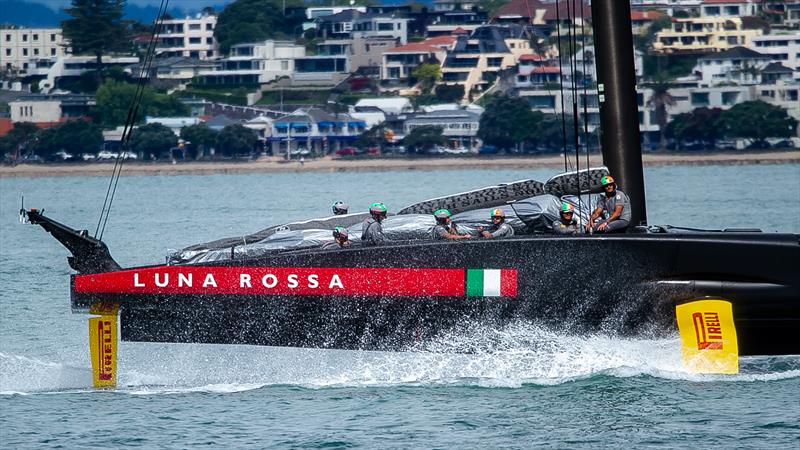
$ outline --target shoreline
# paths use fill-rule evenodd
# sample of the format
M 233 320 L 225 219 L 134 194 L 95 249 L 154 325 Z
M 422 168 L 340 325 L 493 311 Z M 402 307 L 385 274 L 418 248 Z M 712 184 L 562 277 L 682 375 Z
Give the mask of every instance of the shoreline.
M 564 156 L 557 154 L 540 156 L 450 157 L 387 158 L 371 158 L 347 159 L 327 157 L 306 160 L 303 165 L 297 160 L 287 162 L 279 157 L 263 157 L 253 161 L 193 161 L 174 164 L 167 162 L 125 162 L 121 175 L 172 175 L 274 173 L 365 171 L 491 169 L 512 168 L 564 168 Z M 710 153 L 667 153 L 663 154 L 647 153 L 643 155 L 643 166 L 648 167 L 674 165 L 729 165 L 762 164 L 800 164 L 800 150 L 772 152 Z M 0 166 L 0 178 L 23 177 L 77 176 L 109 176 L 114 166 L 113 162 L 103 163 L 87 163 L 22 164 L 15 166 Z M 591 154 L 590 166 L 602 165 L 601 154 Z M 585 165 L 585 156 L 580 161 Z

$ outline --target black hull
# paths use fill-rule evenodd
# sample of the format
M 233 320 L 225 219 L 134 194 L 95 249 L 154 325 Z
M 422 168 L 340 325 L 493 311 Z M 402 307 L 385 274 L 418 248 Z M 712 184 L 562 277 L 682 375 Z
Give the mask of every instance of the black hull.
M 653 337 L 675 335 L 675 305 L 703 296 L 713 296 L 732 301 L 741 355 L 800 354 L 800 341 L 795 336 L 800 327 L 800 278 L 793 262 L 800 261 L 798 235 L 749 233 L 690 233 L 682 234 L 631 234 L 602 237 L 554 237 L 536 236 L 494 241 L 400 243 L 381 247 L 285 254 L 254 260 L 240 260 L 214 266 L 348 268 L 508 268 L 517 270 L 517 297 L 439 297 L 299 295 L 80 293 L 73 287 L 72 308 L 81 313 L 98 302 L 109 301 L 120 303 L 121 337 L 126 341 L 208 343 L 375 350 L 402 350 L 474 324 L 498 328 L 516 321 L 532 322 L 567 334 L 595 333 Z

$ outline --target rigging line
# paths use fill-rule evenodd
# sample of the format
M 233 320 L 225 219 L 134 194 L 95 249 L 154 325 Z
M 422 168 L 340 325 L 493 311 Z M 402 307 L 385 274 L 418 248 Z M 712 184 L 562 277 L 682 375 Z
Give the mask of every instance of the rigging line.
M 576 0 L 572 0 L 572 9 L 570 12 L 569 1 L 567 5 L 570 28 L 569 36 L 571 52 L 570 59 L 570 68 L 572 76 L 572 81 L 571 88 L 572 92 L 573 132 L 576 160 L 576 173 L 578 181 L 578 197 L 580 201 L 580 144 L 578 106 L 577 67 L 577 39 L 575 21 L 577 17 Z
M 583 51 L 582 59 L 583 73 L 583 96 L 584 100 L 583 104 L 584 126 L 584 144 L 586 151 L 586 181 L 587 193 L 590 189 L 589 173 L 590 163 L 589 152 L 590 152 L 588 103 L 587 74 L 586 51 L 585 19 L 584 15 L 583 0 L 581 0 L 581 44 Z M 579 178 L 579 192 L 583 192 L 580 189 L 580 175 Z M 589 204 L 587 209 L 591 210 L 591 204 Z M 579 193 L 579 205 L 581 204 Z M 599 106 L 599 95 L 598 98 L 598 108 Z M 589 199 L 589 203 L 591 203 L 591 199 Z
M 143 80 L 146 79 L 146 74 L 148 70 L 147 58 L 153 49 L 157 34 L 158 20 L 162 13 L 162 9 L 160 6 L 159 15 L 154 22 L 153 32 L 139 72 L 139 77 L 131 104 L 129 108 L 120 142 L 122 149 L 128 135 L 135 119 L 144 84 Z M 95 237 L 97 238 L 103 218 L 109 203 L 110 195 L 113 196 L 112 191 L 112 185 L 121 170 L 123 151 L 117 155 L 117 156 L 102 207 L 95 233 Z M 162 0 L 162 6 L 164 6 L 164 0 Z
M 162 16 L 166 8 L 163 0 L 158 12 L 159 14 L 154 22 L 153 30 L 150 41 L 139 71 L 139 76 L 134 94 L 125 123 L 120 141 L 122 151 L 117 156 L 103 204 L 95 233 L 95 237 L 103 235 L 100 230 L 101 224 L 114 194 L 111 190 L 115 191 L 115 181 L 121 173 L 123 157 L 126 148 L 125 143 L 129 138 L 130 133 L 138 111 L 138 106 L 143 94 L 144 84 L 149 67 L 148 61 L 152 60 L 151 56 L 154 51 L 159 23 L 158 18 Z
M 129 119 L 126 123 L 121 141 L 121 152 L 117 155 L 118 167 L 115 163 L 116 174 L 112 174 L 113 185 L 105 212 L 105 216 L 100 232 L 99 239 L 102 240 L 109 217 L 125 158 L 129 148 L 132 131 L 146 86 L 144 81 L 149 77 L 149 73 L 154 57 L 160 28 L 163 24 L 169 3 L 169 0 L 161 0 L 159 11 L 153 26 L 153 31 L 140 73 L 139 82 L 132 107 L 129 111 Z
M 563 85 L 564 81 L 563 70 L 561 60 L 562 60 L 561 41 L 561 33 L 560 26 L 561 28 L 560 7 L 560 1 L 556 1 L 555 5 L 556 7 L 557 29 L 558 64 L 559 70 L 559 86 L 561 110 L 562 134 L 562 151 L 564 155 L 564 171 L 568 172 L 568 158 L 566 148 L 567 139 L 566 128 L 566 122 L 564 106 L 564 90 Z

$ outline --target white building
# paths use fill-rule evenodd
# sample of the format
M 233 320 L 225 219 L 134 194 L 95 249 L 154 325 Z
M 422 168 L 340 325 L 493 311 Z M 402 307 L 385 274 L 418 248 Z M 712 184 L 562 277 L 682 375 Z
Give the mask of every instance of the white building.
M 172 19 L 164 20 L 159 30 L 157 49 L 157 55 L 170 57 L 179 56 L 194 58 L 203 60 L 219 57 L 219 47 L 213 33 L 217 22 L 217 16 L 212 14 L 199 14 L 194 17 L 187 17 L 183 19 Z
M 422 114 L 417 114 L 405 121 L 403 130 L 406 136 L 415 128 L 423 126 L 434 126 L 442 128 L 442 135 L 447 139 L 449 147 L 464 147 L 468 149 L 476 149 L 480 146 L 480 141 L 477 137 L 481 113 L 474 111 L 463 109 L 451 109 L 449 110 L 436 110 Z
M 258 84 L 270 82 L 280 77 L 290 77 L 294 71 L 296 60 L 305 56 L 305 47 L 289 41 L 280 41 L 268 40 L 263 42 L 239 44 L 231 47 L 230 56 L 219 61 L 217 69 L 200 71 L 197 76 L 199 84 Z
M 9 102 L 11 122 L 32 122 L 44 127 L 54 125 L 66 120 L 81 118 L 88 114 L 90 108 L 96 104 L 94 97 L 83 95 L 52 95 L 30 94 Z
M 747 0 L 704 0 L 701 6 L 700 13 L 701 17 L 732 17 L 755 16 L 758 12 L 761 1 Z
M 698 59 L 693 72 L 699 79 L 699 86 L 715 86 L 721 84 L 753 85 L 759 83 L 759 70 L 765 67 L 770 62 L 771 58 L 756 51 L 743 47 L 735 47 L 729 50 L 709 54 Z
M 340 13 L 344 11 L 351 10 L 357 11 L 361 13 L 366 13 L 367 10 L 366 6 L 331 6 L 329 7 L 312 7 L 306 8 L 306 18 L 309 20 L 313 20 L 317 18 L 322 17 L 328 16 Z
M 370 98 L 360 99 L 355 105 L 356 111 L 360 108 L 375 107 L 387 114 L 396 115 L 413 112 L 413 106 L 409 99 L 404 97 L 394 97 L 392 98 Z
M 33 61 L 33 66 L 29 67 L 27 75 L 41 76 L 45 77 L 39 83 L 39 88 L 42 93 L 48 93 L 52 90 L 58 88 L 58 83 L 60 79 L 67 77 L 78 77 L 87 71 L 96 70 L 96 58 L 93 56 L 71 56 L 67 55 L 58 57 L 54 59 L 47 58 Z M 128 66 L 139 63 L 139 58 L 135 56 L 118 57 L 106 56 L 102 56 L 103 68 L 115 67 L 114 66 L 124 69 Z
M 1 28 L 0 33 L 0 71 L 13 71 L 23 75 L 28 74 L 28 69 L 32 67 L 35 60 L 48 58 L 53 59 L 65 55 L 67 51 L 61 28 Z
M 780 62 L 785 66 L 797 69 L 800 69 L 800 32 L 796 31 L 792 33 L 764 35 L 752 38 L 749 48 L 770 57 L 774 61 Z

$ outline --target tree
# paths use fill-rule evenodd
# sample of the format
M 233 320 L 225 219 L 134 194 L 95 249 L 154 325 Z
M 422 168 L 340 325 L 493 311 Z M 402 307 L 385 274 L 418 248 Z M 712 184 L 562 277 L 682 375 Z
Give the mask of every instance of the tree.
M 757 100 L 739 103 L 721 114 L 720 123 L 726 136 L 748 139 L 754 144 L 766 148 L 766 138 L 788 138 L 795 135 L 798 123 L 796 119 L 788 115 L 786 109 Z
M 178 139 L 172 130 L 165 126 L 159 123 L 150 123 L 133 130 L 130 143 L 130 150 L 136 153 L 141 153 L 147 160 L 152 154 L 157 158 L 160 154 L 171 149 L 176 146 Z
M 258 136 L 254 130 L 247 128 L 240 124 L 233 124 L 225 127 L 219 134 L 216 141 L 216 147 L 221 150 L 224 155 L 229 156 L 249 155 L 253 151 L 254 147 L 258 141 Z
M 541 118 L 541 113 L 536 114 L 531 109 L 529 103 L 522 99 L 503 95 L 493 97 L 487 104 L 484 112 L 481 117 L 477 136 L 487 144 L 506 149 L 512 148 L 525 141 L 529 140 L 535 136 L 536 124 Z
M 411 77 L 415 79 L 420 83 L 423 93 L 429 93 L 430 91 L 437 81 L 441 80 L 442 76 L 439 64 L 433 63 L 423 62 L 414 69 L 411 74 Z
M 193 147 L 197 149 L 199 154 L 202 154 L 207 146 L 213 146 L 219 133 L 217 131 L 210 129 L 204 122 L 199 124 L 185 127 L 181 130 L 181 138 L 190 143 Z
M 563 116 L 556 114 L 542 114 L 538 120 L 534 132 L 534 139 L 542 146 L 552 151 L 561 152 L 565 151 L 565 147 L 568 149 L 570 145 L 574 145 L 575 139 L 574 117 L 570 115 Z M 565 133 L 566 129 L 566 146 L 564 141 Z
M 671 79 L 660 74 L 644 85 L 653 91 L 646 103 L 648 107 L 654 108 L 656 118 L 656 122 L 659 126 L 660 142 L 659 146 L 662 151 L 666 149 L 666 130 L 668 119 L 668 115 L 667 108 L 674 105 L 675 101 L 670 92 L 673 84 Z
M 445 103 L 457 103 L 461 101 L 464 97 L 464 86 L 460 84 L 450 85 L 443 85 L 436 86 L 435 94 L 438 101 Z
M 73 120 L 61 124 L 41 131 L 35 146 L 37 153 L 41 156 L 51 155 L 61 150 L 74 155 L 78 155 L 86 153 L 95 153 L 100 149 L 103 143 L 103 138 L 102 133 L 98 126 L 82 120 Z
M 72 6 L 64 11 L 73 18 L 62 22 L 63 35 L 69 42 L 73 53 L 77 54 L 86 53 L 94 55 L 96 59 L 98 86 L 101 80 L 102 56 L 111 52 L 129 49 L 129 40 L 126 26 L 123 22 L 123 10 L 126 0 L 72 0 Z
M 136 85 L 107 79 L 98 89 L 96 95 L 96 106 L 93 113 L 96 122 L 107 128 L 112 128 L 125 124 L 130 107 L 133 103 L 136 93 Z M 177 97 L 156 93 L 149 87 L 144 87 L 139 104 L 138 111 L 135 123 L 141 123 L 145 116 L 164 117 L 185 116 L 189 114 L 189 110 Z
M 0 138 L 0 157 L 8 154 L 12 154 L 16 157 L 27 149 L 31 148 L 35 141 L 39 128 L 34 124 L 30 122 L 16 122 L 11 130 L 4 136 Z
M 247 42 L 262 41 L 266 39 L 291 37 L 293 41 L 295 32 L 302 23 L 304 17 L 285 14 L 284 5 L 286 9 L 302 6 L 302 2 L 297 0 L 237 0 L 232 3 L 228 4 L 220 14 L 214 32 L 215 36 L 220 44 L 220 49 L 223 53 L 227 53 L 232 45 Z
M 670 121 L 666 128 L 666 136 L 673 139 L 681 143 L 690 142 L 701 142 L 708 148 L 714 148 L 716 142 L 722 135 L 718 123 L 723 111 L 719 108 L 711 108 L 701 107 L 690 112 L 677 115 Z
M 428 149 L 436 145 L 443 145 L 446 141 L 443 135 L 443 128 L 438 126 L 427 125 L 413 128 L 403 139 L 403 144 L 408 147 L 416 150 L 423 149 Z
M 381 123 L 382 124 L 377 124 L 366 130 L 358 137 L 354 144 L 359 147 L 378 147 L 384 142 L 386 134 L 387 128 L 385 124 Z

